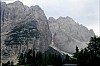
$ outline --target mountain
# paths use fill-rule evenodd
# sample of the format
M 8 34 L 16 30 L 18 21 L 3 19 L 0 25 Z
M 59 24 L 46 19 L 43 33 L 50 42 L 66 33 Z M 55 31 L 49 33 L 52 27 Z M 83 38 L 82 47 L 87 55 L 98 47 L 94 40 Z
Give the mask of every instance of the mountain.
M 71 56 L 72 56 L 73 52 L 75 52 L 76 45 L 77 47 L 78 45 L 79 49 L 84 48 L 88 45 L 85 44 L 89 42 L 90 37 L 94 36 L 94 34 L 93 30 L 89 30 L 84 26 L 77 23 L 71 18 L 67 16 L 68 17 L 60 17 L 57 19 L 56 19 L 52 17 L 51 16 L 48 20 L 46 17 L 42 9 L 37 5 L 29 7 L 25 5 L 21 2 L 20 1 L 16 1 L 13 3 L 6 4 L 5 2 L 1 2 L 1 10 L 0 8 L 1 14 L 1 43 L 2 59 L 3 61 L 1 62 L 5 62 L 9 60 L 15 62 L 17 62 L 18 58 L 17 58 L 20 53 L 28 51 L 26 50 L 29 49 L 33 49 L 37 51 L 41 51 L 43 53 L 52 53 L 54 52 L 63 54 L 67 54 Z
M 90 41 L 91 36 L 94 36 L 94 34 L 93 30 L 88 30 L 85 26 L 81 25 L 80 24 L 75 22 L 71 17 L 67 16 L 68 17 L 60 17 L 57 19 L 56 19 L 52 17 L 51 17 L 48 19 L 50 28 L 51 33 L 52 31 L 53 39 L 53 43 L 54 41 L 53 46 L 58 48 L 60 51 L 64 51 L 69 53 L 72 54 L 74 53 L 72 52 L 75 52 L 76 45 L 77 47 L 78 45 L 79 49 L 84 48 L 88 45 L 85 44 L 88 43 L 89 39 Z
M 13 3 L 6 4 L 5 2 L 1 2 L 1 42 L 2 40 L 1 46 L 2 56 L 9 57 L 7 58 L 15 56 L 17 56 L 15 55 L 19 53 L 20 50 L 21 52 L 26 50 L 27 45 L 26 44 L 24 40 L 23 43 L 21 46 L 19 44 L 15 43 L 14 44 L 15 40 L 7 44 L 5 44 L 5 40 L 6 42 L 9 41 L 18 35 L 19 34 L 14 35 L 14 33 L 16 33 L 14 32 L 18 33 L 18 31 L 23 33 L 24 32 L 30 29 L 34 32 L 34 35 L 30 42 L 29 41 L 27 42 L 28 46 L 28 49 L 41 50 L 39 51 L 44 52 L 47 48 L 48 50 L 48 47 L 51 43 L 52 35 L 49 28 L 48 21 L 42 9 L 37 5 L 29 7 L 25 5 L 21 2 L 20 1 L 16 1 Z M 20 34 L 20 36 L 23 35 L 22 39 L 23 38 L 25 38 L 24 34 Z M 36 38 L 37 33 L 39 33 L 38 38 Z M 13 38 L 10 37 L 13 36 Z M 16 40 L 18 39 L 16 38 L 15 38 Z M 29 35 L 31 34 L 26 34 Z M 16 30 L 15 32 L 14 31 L 15 30 Z

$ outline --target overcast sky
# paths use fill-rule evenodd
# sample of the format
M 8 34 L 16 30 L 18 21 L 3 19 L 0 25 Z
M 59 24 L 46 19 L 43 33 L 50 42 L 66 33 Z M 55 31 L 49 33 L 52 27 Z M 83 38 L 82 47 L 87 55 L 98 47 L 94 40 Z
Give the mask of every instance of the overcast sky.
M 26 5 L 30 6 L 39 5 L 42 9 L 43 11 L 44 9 L 45 15 L 48 17 L 46 18 L 50 17 L 59 18 L 57 17 L 62 16 L 64 17 L 69 16 L 75 20 L 77 22 L 84 25 L 85 26 L 89 28 L 87 29 L 94 29 L 92 30 L 96 33 L 95 34 L 100 36 L 100 20 L 99 22 L 100 15 L 99 10 L 100 12 L 99 7 L 100 9 L 99 5 L 100 7 L 100 1 L 98 0 L 19 0 L 20 1 L 24 3 Z M 1 0 L 6 2 L 8 3 L 12 2 L 17 1 L 17 0 Z

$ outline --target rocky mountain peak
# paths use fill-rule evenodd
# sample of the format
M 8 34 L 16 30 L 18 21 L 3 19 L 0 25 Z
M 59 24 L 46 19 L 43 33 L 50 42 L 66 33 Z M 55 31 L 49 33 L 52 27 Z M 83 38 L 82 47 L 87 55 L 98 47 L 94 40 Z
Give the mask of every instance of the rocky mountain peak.
M 57 19 L 71 19 L 74 20 L 72 18 L 68 16 L 64 17 L 61 16 Z
M 57 19 L 65 19 L 67 17 L 63 17 L 61 16 Z
M 49 17 L 48 19 L 49 23 L 51 23 L 54 22 L 52 23 L 56 22 L 56 19 L 54 17 Z
M 22 50 L 20 51 L 26 51 L 25 48 L 26 50 L 26 45 L 23 45 L 19 46 L 18 44 L 17 48 L 14 48 L 14 46 L 12 43 L 13 48 L 12 49 L 9 45 L 5 45 L 5 40 L 8 40 L 10 35 L 13 35 L 8 32 L 11 32 L 14 28 L 15 32 L 20 29 L 21 32 L 23 32 L 23 28 L 25 31 L 25 29 L 29 30 L 29 29 L 33 30 L 33 33 L 29 33 L 35 36 L 38 35 L 39 37 L 38 39 L 33 37 L 32 36 L 32 40 L 31 41 L 27 43 L 25 43 L 29 45 L 28 47 L 29 49 L 33 49 L 34 48 L 36 50 L 43 52 L 47 49 L 48 49 L 48 47 L 51 43 L 51 33 L 49 29 L 48 21 L 45 15 L 43 10 L 37 5 L 29 7 L 25 5 L 21 2 L 19 1 L 15 1 L 15 2 L 7 4 L 6 3 L 2 4 L 1 17 L 1 22 L 2 26 L 1 29 L 2 37 L 1 35 L 2 47 L 2 55 L 6 56 L 5 55 L 5 53 L 9 54 L 7 55 L 8 57 L 10 52 L 13 55 L 18 54 L 16 53 L 20 52 L 15 50 L 19 49 L 20 46 Z M 16 42 L 15 44 L 17 44 Z
M 37 5 L 29 7 L 32 9 L 39 10 L 40 9 L 41 11 L 41 8 Z
M 35 9 L 42 10 L 39 5 L 35 5 L 34 8 Z
M 24 4 L 20 1 L 16 1 L 12 3 L 7 4 L 9 5 L 16 6 L 22 6 Z
M 48 20 L 55 20 L 55 18 L 53 17 L 49 17 Z
M 6 2 L 0 2 L 1 4 L 1 6 L 6 6 Z
M 71 17 L 68 16 L 65 18 L 75 22 Z
M 60 16 L 57 20 L 57 22 L 59 22 L 63 23 L 68 22 L 65 24 L 69 23 L 67 24 L 75 24 L 76 22 L 70 17 L 69 16 L 65 17 Z
M 66 51 L 71 53 L 75 52 L 75 49 L 77 45 L 80 49 L 86 47 L 86 44 L 93 35 L 94 37 L 94 32 L 92 30 L 88 30 L 88 28 L 80 24 L 75 22 L 72 18 L 67 16 L 68 17 L 60 17 L 57 19 L 53 20 L 53 18 L 50 18 L 49 21 L 50 31 L 51 29 L 52 34 L 54 34 L 53 38 L 54 42 L 54 46 L 60 49 L 61 50 Z
M 73 19 L 71 17 L 67 16 L 66 17 L 66 18 Z
M 18 5 L 22 5 L 24 4 L 20 1 L 15 1 L 14 4 Z
M 31 10 L 33 10 L 30 12 L 34 12 L 36 15 L 36 13 L 40 15 L 45 16 L 44 12 L 43 11 L 40 7 L 41 6 L 36 5 L 35 6 L 31 6 L 30 9 Z

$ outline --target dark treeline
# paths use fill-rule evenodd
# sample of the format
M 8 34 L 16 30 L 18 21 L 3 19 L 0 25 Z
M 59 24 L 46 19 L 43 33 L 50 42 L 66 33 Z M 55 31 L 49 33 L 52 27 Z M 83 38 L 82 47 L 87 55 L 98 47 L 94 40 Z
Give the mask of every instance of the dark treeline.
M 76 47 L 76 52 L 72 54 L 74 55 L 71 57 L 67 55 L 61 55 L 60 53 L 58 54 L 54 53 L 53 55 L 52 53 L 46 54 L 42 53 L 38 51 L 35 51 L 31 49 L 30 48 L 27 52 L 23 53 L 20 54 L 19 57 L 18 65 L 33 66 L 45 66 L 49 65 L 58 66 L 62 66 L 64 64 L 77 64 L 79 66 L 83 66 L 98 65 L 96 64 L 100 65 L 100 37 L 99 37 L 93 36 L 95 37 L 91 37 L 90 42 L 89 42 L 87 47 L 83 49 L 79 50 L 77 46 Z M 5 64 L 2 65 L 5 66 L 5 65 L 8 66 L 13 66 L 13 62 L 10 63 L 9 61 Z
M 2 63 L 2 66 L 14 66 L 14 64 L 12 60 L 11 62 L 9 61 L 6 63 Z
M 47 65 L 52 65 L 52 66 L 62 66 L 63 64 L 65 64 L 65 63 L 71 63 L 72 61 L 71 58 L 68 55 L 66 55 L 64 57 L 63 56 L 62 57 L 60 53 L 59 54 L 54 53 L 54 54 L 45 54 L 38 51 L 34 51 L 35 50 L 29 49 L 27 52 L 23 53 L 21 53 L 18 60 L 18 64 L 16 65 L 21 66 L 21 65 L 25 65 L 25 66 L 47 66 Z M 13 65 L 13 62 L 10 63 L 10 61 L 7 62 L 7 63 L 6 63 L 5 64 L 3 63 L 3 65 L 2 66 L 15 66 Z M 63 58 L 62 58 L 63 57 Z M 12 63 L 12 64 L 11 64 Z
M 83 49 L 82 48 L 80 52 L 77 46 L 76 48 L 76 52 L 75 52 L 73 57 L 75 58 L 75 63 L 76 63 L 81 66 L 85 65 L 83 66 L 87 65 L 90 66 L 91 65 L 95 65 L 100 66 L 100 37 L 99 37 L 93 36 L 95 37 L 91 37 L 90 42 L 89 42 L 87 47 Z
M 21 53 L 21 55 L 19 57 L 19 63 L 17 64 L 22 65 L 28 65 L 26 64 L 33 66 L 39 66 L 37 65 L 45 66 L 49 65 L 58 66 L 62 66 L 62 64 L 69 62 L 69 56 L 67 55 L 66 54 L 65 59 L 62 59 L 61 54 L 55 54 L 57 53 L 53 54 L 44 54 L 38 51 L 38 52 L 33 50 L 33 52 L 30 48 L 30 50 L 27 50 L 29 51 L 24 53 L 26 54 Z

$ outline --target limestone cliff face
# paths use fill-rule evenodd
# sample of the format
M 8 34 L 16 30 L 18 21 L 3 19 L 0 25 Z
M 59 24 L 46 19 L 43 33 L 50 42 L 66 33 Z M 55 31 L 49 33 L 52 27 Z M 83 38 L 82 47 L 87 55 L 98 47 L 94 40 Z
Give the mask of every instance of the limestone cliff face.
M 20 50 L 21 52 L 26 51 L 27 45 L 28 47 L 28 49 L 33 49 L 38 50 L 42 52 L 47 51 L 49 51 L 50 47 L 58 51 L 62 54 L 71 54 L 76 51 L 75 50 L 76 46 L 80 47 L 79 48 L 79 49 L 83 48 L 87 46 L 86 44 L 89 40 L 94 34 L 93 30 L 88 30 L 86 27 L 75 22 L 72 18 L 68 17 L 60 17 L 57 19 L 52 18 L 54 17 L 50 17 L 47 21 L 47 19 L 42 9 L 37 5 L 29 7 L 25 5 L 21 2 L 20 1 L 16 1 L 13 3 L 6 4 L 5 2 L 1 2 L 1 10 L 0 8 L 1 14 L 1 44 L 2 56 L 8 57 L 6 58 L 1 58 L 4 60 L 3 62 L 7 61 L 12 59 L 12 61 L 16 62 L 17 54 L 18 54 Z M 35 32 L 30 34 L 35 36 L 35 37 L 32 38 L 32 40 L 26 43 L 25 44 L 25 40 L 21 45 L 17 45 L 15 42 L 14 45 L 6 45 L 4 41 L 10 38 L 8 37 L 14 33 L 9 33 L 14 29 L 16 30 L 19 29 L 21 33 L 24 33 L 24 30 L 30 30 L 31 33 L 31 31 Z M 36 34 L 37 36 L 38 34 L 38 38 L 36 38 Z
M 71 53 L 75 52 L 76 45 L 77 47 L 78 45 L 79 49 L 83 48 L 87 46 L 86 44 L 90 39 L 93 35 L 94 37 L 94 33 L 93 30 L 89 30 L 84 26 L 77 23 L 71 18 L 67 16 L 68 17 L 60 17 L 57 19 L 53 19 L 55 18 L 51 17 L 48 19 L 51 32 L 52 32 L 53 36 L 54 45 L 52 45 L 63 51 L 65 51 Z
M 33 48 L 37 50 L 37 49 L 41 51 L 41 52 L 45 52 L 44 51 L 49 48 L 47 47 L 51 44 L 51 40 L 52 36 L 51 38 L 51 33 L 49 29 L 48 21 L 42 9 L 37 5 L 29 7 L 25 5 L 21 2 L 20 1 L 16 1 L 13 3 L 6 4 L 5 2 L 1 2 L 1 33 L 2 47 L 3 53 L 1 54 L 4 54 L 4 52 L 7 52 L 7 48 L 9 47 L 4 44 L 4 40 L 8 38 L 7 37 L 10 35 L 7 33 L 11 32 L 11 30 L 17 26 L 23 25 L 28 23 L 29 22 L 30 22 L 30 25 L 28 25 L 29 28 L 31 24 L 31 27 L 33 24 L 34 26 L 34 20 L 36 23 L 36 27 L 40 34 L 39 39 L 34 39 L 33 37 L 33 42 L 29 43 L 29 48 L 33 49 L 31 48 Z M 12 50 L 15 48 L 11 49 L 13 48 L 9 49 L 11 48 L 8 49 Z M 23 46 L 22 49 L 24 49 Z M 11 51 L 13 54 L 14 50 L 13 52 Z

